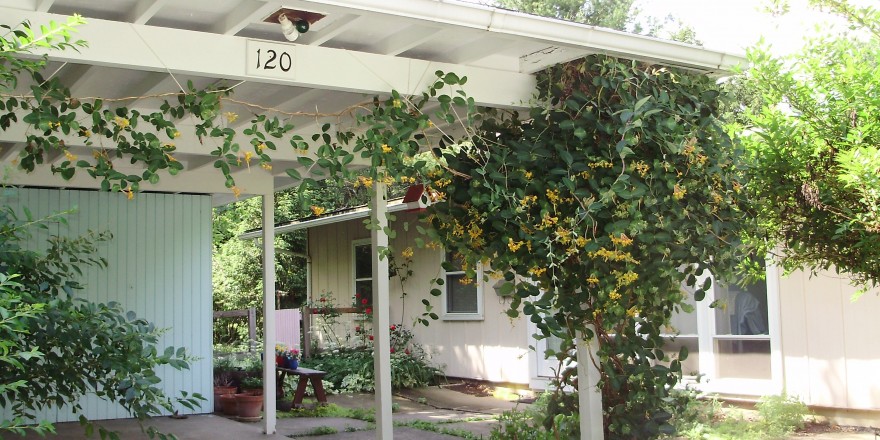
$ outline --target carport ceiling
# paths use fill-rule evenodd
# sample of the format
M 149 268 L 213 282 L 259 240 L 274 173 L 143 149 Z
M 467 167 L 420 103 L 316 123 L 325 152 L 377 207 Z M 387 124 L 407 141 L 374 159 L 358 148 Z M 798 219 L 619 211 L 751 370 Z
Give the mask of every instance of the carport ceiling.
M 529 100 L 534 88 L 533 73 L 549 66 L 594 53 L 604 53 L 682 67 L 710 74 L 721 74 L 743 61 L 741 57 L 662 40 L 466 3 L 444 0 L 293 0 L 287 1 L 231 0 L 0 0 L 2 23 L 13 25 L 25 19 L 37 25 L 78 12 L 89 21 L 76 35 L 90 43 L 87 49 L 50 54 L 49 74 L 57 75 L 71 88 L 73 96 L 114 98 L 175 93 L 190 80 L 198 87 L 220 84 L 235 86 L 235 99 L 288 112 L 333 113 L 393 88 L 405 93 L 421 93 L 437 69 L 469 76 L 466 91 L 482 105 L 517 108 Z M 216 204 L 232 200 L 222 193 L 222 177 L 212 166 L 211 148 L 184 134 L 177 142 L 179 159 L 192 174 L 193 182 L 167 178 L 153 190 L 214 193 Z M 310 30 L 291 43 L 285 39 L 277 23 L 267 22 L 282 9 L 299 11 L 313 21 Z M 293 184 L 283 170 L 298 166 L 295 152 L 289 149 L 274 154 L 272 188 L 279 189 Z M 11 163 L 21 146 L 27 129 L 20 125 L 0 134 L 0 160 Z M 258 169 L 237 172 L 246 193 L 257 194 L 268 190 L 253 174 L 266 172 Z M 339 120 L 311 116 L 293 119 L 306 139 L 324 123 Z M 15 178 L 13 183 L 46 186 L 51 176 L 44 172 Z M 259 49 L 262 56 L 273 49 L 279 63 L 274 70 L 260 69 L 255 55 Z M 160 101 L 154 97 L 126 103 L 141 110 L 155 109 Z M 86 145 L 67 144 L 75 154 L 92 155 Z M 90 187 L 95 183 L 79 177 L 65 187 Z M 246 123 L 249 110 L 240 107 L 239 125 Z M 26 93 L 28 84 L 23 82 L 17 92 Z M 64 160 L 61 154 L 49 159 Z

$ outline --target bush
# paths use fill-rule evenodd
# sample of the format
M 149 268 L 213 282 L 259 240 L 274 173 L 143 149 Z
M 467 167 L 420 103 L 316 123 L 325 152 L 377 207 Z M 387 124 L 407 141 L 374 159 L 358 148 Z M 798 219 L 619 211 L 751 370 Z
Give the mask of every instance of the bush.
M 574 439 L 579 438 L 579 417 L 577 411 L 566 415 L 553 409 L 566 406 L 566 402 L 574 398 L 576 401 L 576 395 L 566 394 L 559 392 L 545 392 L 529 407 L 523 410 L 515 410 L 505 411 L 499 418 L 499 425 L 492 430 L 491 439 L 500 440 L 517 440 L 521 439 L 538 440 Z
M 721 405 L 715 400 L 698 399 L 696 391 L 689 390 L 673 392 L 668 409 L 673 415 L 673 423 L 680 438 L 694 439 L 747 440 L 781 439 L 787 437 L 793 432 L 803 427 L 809 411 L 805 405 L 796 399 L 786 396 L 764 396 L 756 406 L 759 417 L 748 417 L 740 410 L 733 408 L 722 409 Z
M 303 362 L 304 366 L 328 372 L 324 379 L 333 383 L 333 390 L 345 393 L 374 392 L 374 366 L 373 349 L 365 347 L 360 348 L 343 348 L 321 351 L 312 358 Z M 409 388 L 425 386 L 431 384 L 436 376 L 442 374 L 440 370 L 430 365 L 425 357 L 416 355 L 413 351 L 391 353 L 391 364 L 392 388 Z

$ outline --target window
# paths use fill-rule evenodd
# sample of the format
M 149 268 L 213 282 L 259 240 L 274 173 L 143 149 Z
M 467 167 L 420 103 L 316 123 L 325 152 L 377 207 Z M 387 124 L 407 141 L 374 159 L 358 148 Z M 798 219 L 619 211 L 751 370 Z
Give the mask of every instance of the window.
M 372 306 L 372 250 L 370 240 L 360 240 L 353 243 L 353 263 L 354 289 L 353 298 L 356 306 Z
M 775 266 L 766 266 L 766 279 L 753 284 L 739 283 L 726 283 L 722 280 L 714 279 L 704 301 L 698 302 L 693 301 L 693 289 L 683 288 L 687 303 L 695 310 L 691 313 L 675 313 L 671 318 L 671 328 L 664 349 L 671 356 L 683 346 L 687 347 L 690 356 L 682 364 L 683 374 L 688 375 L 704 374 L 712 381 L 707 384 L 717 392 L 735 392 L 741 394 L 774 394 L 780 382 L 781 358 L 778 349 L 778 275 Z
M 449 268 L 445 270 L 444 284 L 445 288 L 444 309 L 444 319 L 451 320 L 482 320 L 482 289 L 479 281 L 482 277 L 482 270 L 478 266 L 476 279 L 468 278 L 463 268 L 463 261 L 461 257 L 451 252 L 445 252 L 444 257 Z

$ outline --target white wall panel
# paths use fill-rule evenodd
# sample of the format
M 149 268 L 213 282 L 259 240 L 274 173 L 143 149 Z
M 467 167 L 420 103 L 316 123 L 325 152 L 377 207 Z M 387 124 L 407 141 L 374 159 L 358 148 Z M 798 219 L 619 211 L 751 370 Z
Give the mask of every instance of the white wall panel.
M 99 253 L 108 260 L 109 268 L 101 270 L 92 268 L 85 273 L 82 280 L 87 287 L 80 296 L 96 302 L 118 301 L 127 310 L 131 310 L 168 331 L 160 338 L 159 351 L 170 345 L 186 347 L 190 354 L 199 357 L 188 371 L 179 372 L 171 368 L 164 368 L 159 372 L 165 392 L 172 397 L 178 395 L 181 390 L 200 393 L 208 399 L 197 412 L 210 412 L 212 393 L 211 345 L 212 341 L 211 242 L 211 196 L 142 193 L 131 200 L 118 193 L 37 189 L 7 189 L 2 201 L 21 210 L 26 205 L 37 218 L 75 207 L 77 212 L 67 215 L 68 225 L 52 225 L 51 233 L 74 237 L 93 231 L 111 231 L 113 240 L 99 245 Z M 129 416 L 120 406 L 86 396 L 83 406 L 86 416 L 95 419 L 123 418 Z M 70 412 L 63 408 L 59 410 L 47 410 L 43 415 L 55 421 L 76 420 Z M 39 231 L 29 242 L 29 246 L 42 246 L 47 234 Z M 184 414 L 192 412 L 184 408 L 178 408 Z

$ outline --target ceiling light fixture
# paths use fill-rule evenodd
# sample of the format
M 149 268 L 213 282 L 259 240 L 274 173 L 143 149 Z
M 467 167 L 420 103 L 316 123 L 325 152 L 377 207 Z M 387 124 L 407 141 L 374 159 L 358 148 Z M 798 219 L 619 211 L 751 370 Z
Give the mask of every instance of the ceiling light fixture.
M 298 38 L 300 34 L 306 33 L 309 29 L 309 22 L 305 20 L 297 20 L 293 22 L 284 14 L 280 14 L 278 17 L 278 21 L 281 26 L 282 33 L 286 39 L 292 42 Z

